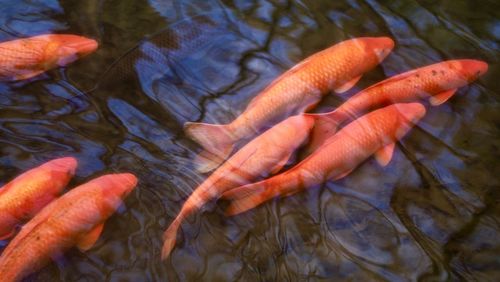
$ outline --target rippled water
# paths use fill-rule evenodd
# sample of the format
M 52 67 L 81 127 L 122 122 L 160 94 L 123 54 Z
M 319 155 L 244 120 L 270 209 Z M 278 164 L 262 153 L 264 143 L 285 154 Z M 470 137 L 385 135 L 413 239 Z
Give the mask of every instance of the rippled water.
M 498 1 L 316 1 L 176 1 L 148 0 L 28 1 L 0 0 L 0 41 L 50 32 L 80 34 L 97 39 L 101 45 L 97 52 L 66 68 L 55 70 L 28 82 L 0 83 L 0 185 L 44 161 L 60 156 L 73 155 L 79 159 L 80 165 L 71 187 L 107 172 L 130 171 L 140 178 L 140 185 L 127 199 L 125 208 L 110 218 L 96 246 L 84 254 L 74 249 L 30 278 L 36 281 L 129 281 L 333 280 L 463 280 L 492 281 L 500 278 L 500 164 L 500 115 L 499 76 L 500 6 Z M 391 75 L 443 60 L 458 58 L 482 59 L 489 63 L 489 72 L 475 83 L 462 89 L 447 103 L 430 109 L 425 117 L 398 146 L 391 164 L 384 169 L 370 159 L 347 177 L 280 200 L 274 200 L 242 215 L 231 218 L 223 217 L 221 205 L 213 204 L 183 224 L 181 238 L 167 262 L 160 262 L 161 235 L 179 210 L 185 199 L 206 176 L 195 172 L 192 161 L 199 147 L 182 133 L 182 124 L 187 121 L 228 122 L 240 113 L 255 94 L 280 74 L 307 56 L 342 40 L 356 36 L 391 36 L 397 42 L 394 51 L 381 65 L 369 73 L 345 96 L 329 95 L 316 111 L 330 110 L 351 94 Z

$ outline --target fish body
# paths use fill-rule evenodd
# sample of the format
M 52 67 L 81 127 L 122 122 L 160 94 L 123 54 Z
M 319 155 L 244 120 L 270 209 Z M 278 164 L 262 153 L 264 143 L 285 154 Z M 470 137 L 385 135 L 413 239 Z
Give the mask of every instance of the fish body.
M 374 109 L 382 107 L 390 104 L 399 103 L 417 102 L 423 99 L 429 99 L 431 105 L 437 106 L 445 102 L 452 97 L 457 89 L 466 85 L 472 82 L 487 71 L 488 67 L 486 62 L 475 60 L 466 59 L 462 60 L 451 60 L 438 63 L 423 67 L 391 77 L 367 88 L 354 95 L 332 112 L 320 114 L 304 114 L 316 118 L 315 127 L 311 134 L 311 139 L 306 149 L 306 153 L 310 153 L 320 146 L 326 139 L 333 135 L 340 124 L 348 120 L 354 119 L 362 114 Z
M 395 142 L 403 137 L 418 120 L 425 115 L 425 106 L 416 103 L 408 104 L 395 104 L 369 113 L 359 118 L 346 126 L 337 133 L 325 141 L 323 145 L 311 155 L 288 171 L 263 181 L 238 187 L 224 193 L 222 197 L 231 200 L 230 204 L 227 210 L 228 215 L 238 214 L 254 207 L 276 196 L 285 196 L 293 194 L 309 187 L 323 183 L 328 180 L 334 180 L 344 177 L 370 156 L 375 153 L 379 161 L 384 165 L 388 163 L 392 156 Z
M 106 219 L 111 216 L 121 203 L 123 198 L 136 186 L 137 178 L 131 174 L 113 174 L 99 177 L 68 192 L 47 206 L 22 228 L 21 232 L 13 239 L 0 256 L 0 276 L 2 281 L 18 281 L 27 275 L 40 269 L 52 259 L 59 257 L 67 250 L 76 245 L 83 250 L 89 249 L 99 237 Z
M 279 77 L 252 100 L 242 114 L 229 124 L 221 125 L 214 125 L 201 123 L 187 122 L 184 128 L 187 135 L 192 139 L 201 144 L 205 151 L 220 158 L 219 162 L 225 159 L 231 152 L 235 143 L 240 140 L 252 137 L 263 128 L 274 124 L 289 116 L 304 112 L 313 107 L 318 103 L 324 94 L 331 90 L 341 93 L 348 90 L 360 79 L 363 74 L 376 66 L 389 54 L 395 44 L 390 38 L 384 37 L 375 38 L 366 37 L 347 40 L 342 42 L 309 57 Z
M 0 190 L 0 239 L 6 239 L 14 234 L 16 225 L 23 222 L 32 217 L 48 204 L 59 196 L 61 192 L 66 186 L 74 174 L 77 166 L 77 160 L 71 157 L 66 157 L 53 160 L 30 170 L 20 175 L 5 185 Z
M 95 40 L 80 36 L 67 34 L 47 34 L 32 37 L 13 40 L 0 43 L 0 81 L 14 81 L 28 79 L 38 75 L 46 71 L 59 66 L 65 66 L 79 58 L 94 52 L 97 48 L 98 44 Z
M 216 199 L 224 192 L 232 188 L 240 186 L 251 182 L 258 178 L 269 174 L 278 172 L 287 162 L 294 151 L 306 140 L 313 125 L 314 119 L 305 119 L 299 116 L 294 116 L 283 121 L 265 132 L 247 144 L 238 151 L 216 170 L 199 186 L 195 190 L 192 194 L 186 201 L 178 215 L 171 224 L 164 234 L 164 244 L 162 252 L 162 258 L 165 259 L 170 253 L 175 244 L 177 231 L 183 220 L 210 200 Z

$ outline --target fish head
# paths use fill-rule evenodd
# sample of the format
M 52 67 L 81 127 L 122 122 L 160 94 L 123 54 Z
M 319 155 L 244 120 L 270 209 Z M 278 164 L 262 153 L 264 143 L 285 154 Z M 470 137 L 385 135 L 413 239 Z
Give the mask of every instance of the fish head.
M 390 54 L 394 47 L 395 43 L 391 38 L 387 37 L 368 37 L 366 38 L 362 38 L 365 48 L 365 52 L 372 58 L 374 58 L 377 64 L 381 62 Z
M 53 171 L 59 171 L 67 173 L 74 174 L 78 163 L 76 159 L 72 157 L 62 157 L 64 158 L 60 158 L 52 160 L 44 164 L 50 167 Z
M 460 78 L 468 82 L 469 83 L 474 81 L 480 76 L 486 73 L 488 69 L 488 64 L 484 61 L 468 59 L 463 59 L 465 60 L 460 60 L 452 61 L 453 67 Z
M 72 157 L 65 157 L 61 158 L 55 159 L 48 162 L 43 165 L 47 170 L 49 170 L 52 175 L 52 179 L 60 183 L 55 183 L 50 187 L 61 187 L 58 189 L 62 190 L 67 184 L 71 179 L 75 173 L 78 163 L 76 159 Z M 53 191 L 57 193 L 61 191 L 59 191 Z
M 398 139 L 402 138 L 426 113 L 426 109 L 422 104 L 418 103 L 398 103 L 391 106 L 396 110 L 398 119 L 397 120 L 397 127 L 395 133 L 395 138 Z
M 122 203 L 122 199 L 123 199 L 134 189 L 137 184 L 137 179 L 135 175 L 128 173 L 123 173 L 121 174 L 112 174 L 101 177 L 102 183 L 102 189 L 103 205 L 102 210 L 110 213 L 114 212 Z
M 75 35 L 63 34 L 59 34 L 55 35 L 51 35 L 49 44 L 45 52 L 47 58 L 48 56 L 48 61 L 52 62 L 59 66 L 65 66 L 75 61 L 80 58 L 89 54 L 93 52 L 97 49 L 98 45 L 97 41 L 84 37 Z

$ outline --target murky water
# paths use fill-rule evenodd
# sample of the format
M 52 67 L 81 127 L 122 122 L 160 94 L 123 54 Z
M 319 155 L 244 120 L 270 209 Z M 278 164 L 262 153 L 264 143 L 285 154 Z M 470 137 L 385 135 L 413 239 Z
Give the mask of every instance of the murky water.
M 103 234 L 93 249 L 84 253 L 74 250 L 29 278 L 35 281 L 155 281 L 358 280 L 465 280 L 492 281 L 500 278 L 500 164 L 500 115 L 499 76 L 500 6 L 498 1 L 197 1 L 140 0 L 36 1 L 0 0 L 0 41 L 49 32 L 80 34 L 97 39 L 101 45 L 96 53 L 66 68 L 52 71 L 28 82 L 0 83 L 0 185 L 23 171 L 50 159 L 68 155 L 76 156 L 81 162 L 71 187 L 102 174 L 117 171 L 131 171 L 140 178 L 139 187 L 126 199 L 126 207 L 107 221 Z M 280 74 L 307 56 L 342 40 L 355 36 L 391 36 L 397 42 L 394 51 L 379 67 L 368 73 L 345 97 L 389 76 L 439 61 L 457 58 L 473 58 L 488 61 L 490 71 L 475 83 L 462 89 L 447 103 L 429 109 L 426 116 L 397 147 L 394 158 L 384 169 L 370 159 L 347 177 L 280 200 L 275 200 L 242 215 L 231 218 L 224 217 L 221 206 L 214 203 L 182 225 L 181 238 L 167 262 L 160 262 L 161 235 L 179 210 L 185 199 L 206 176 L 195 172 L 192 161 L 199 147 L 182 133 L 182 126 L 185 121 L 228 122 L 239 114 L 255 94 Z M 341 103 L 344 96 L 329 95 L 316 111 L 326 111 Z

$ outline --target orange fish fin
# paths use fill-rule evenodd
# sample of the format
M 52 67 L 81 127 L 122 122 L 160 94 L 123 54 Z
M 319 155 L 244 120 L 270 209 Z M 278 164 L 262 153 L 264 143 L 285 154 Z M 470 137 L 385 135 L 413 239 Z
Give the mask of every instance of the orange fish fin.
M 268 191 L 266 181 L 263 181 L 255 183 L 246 185 L 235 188 L 228 191 L 223 194 L 222 197 L 224 199 L 230 200 L 230 203 L 225 212 L 226 216 L 232 216 L 244 212 L 257 206 L 271 198 L 275 196 L 275 195 L 272 191 Z
M 270 175 L 278 173 L 287 163 L 290 159 L 293 153 L 293 151 L 291 151 L 275 163 L 274 167 L 271 168 L 269 172 Z
M 304 114 L 315 119 L 314 126 L 310 134 L 308 144 L 307 144 L 302 157 L 309 155 L 319 148 L 327 139 L 331 137 L 335 134 L 337 130 L 339 125 L 346 119 L 335 111 L 329 113 L 323 114 Z
M 386 145 L 380 149 L 375 153 L 375 158 L 380 165 L 383 166 L 387 166 L 387 165 L 390 161 L 392 158 L 394 150 L 395 144 L 396 143 L 391 143 L 387 145 Z
M 85 251 L 89 250 L 95 243 L 98 239 L 103 230 L 104 224 L 100 224 L 95 227 L 88 233 L 80 237 L 80 240 L 78 241 L 77 246 L 82 252 Z
M 350 169 L 342 173 L 337 176 L 332 178 L 332 180 L 337 180 L 342 178 L 350 174 L 354 169 Z
M 161 259 L 164 260 L 168 258 L 176 243 L 176 240 L 177 234 L 181 221 L 176 218 L 164 233 L 163 236 L 164 243 L 162 248 Z
M 359 76 L 354 78 L 340 86 L 335 88 L 334 91 L 337 93 L 343 93 L 347 91 L 353 87 L 361 78 L 362 77 L 361 75 Z
M 311 103 L 307 105 L 302 109 L 298 112 L 302 112 L 302 113 L 310 111 L 316 107 L 319 103 L 321 101 L 319 98 L 318 100 Z
M 446 91 L 433 96 L 429 98 L 430 104 L 434 106 L 437 106 L 442 104 L 445 102 L 454 95 L 457 90 L 458 89 L 453 89 Z
M 42 73 L 46 72 L 42 70 L 30 70 L 28 71 L 23 71 L 23 73 L 16 74 L 14 78 L 16 80 L 24 80 L 32 78 L 41 74 Z
M 0 235 L 0 241 L 3 240 L 9 239 L 11 237 L 16 233 L 16 229 L 14 227 L 12 230 L 6 233 Z
M 186 122 L 184 126 L 185 133 L 193 140 L 199 144 L 207 151 L 217 156 L 217 158 L 204 158 L 207 160 L 212 161 L 205 164 L 218 163 L 228 158 L 234 147 L 234 141 L 232 136 L 226 125 L 217 125 L 201 123 Z M 213 165 L 209 165 L 208 168 L 213 168 Z M 202 159 L 198 160 L 203 164 L 204 164 Z M 201 169 L 206 165 L 200 165 Z
M 197 154 L 194 160 L 195 167 L 197 171 L 203 173 L 207 173 L 215 169 L 224 162 L 224 159 L 223 159 L 216 155 L 211 153 L 210 152 L 206 150 L 202 150 L 201 152 Z M 225 155 L 229 155 L 231 153 L 226 152 L 222 153 Z M 231 148 L 227 148 L 225 149 L 232 150 L 232 148 Z

